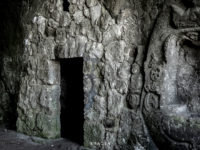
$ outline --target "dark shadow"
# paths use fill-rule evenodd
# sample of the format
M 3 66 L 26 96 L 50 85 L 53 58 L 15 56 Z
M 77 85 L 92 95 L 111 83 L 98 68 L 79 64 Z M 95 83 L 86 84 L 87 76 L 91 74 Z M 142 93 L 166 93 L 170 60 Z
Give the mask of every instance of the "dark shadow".
M 21 60 L 20 58 L 23 52 L 23 38 L 24 40 L 23 30 L 21 22 L 22 9 L 23 11 L 22 5 L 23 1 L 21 0 L 9 0 L 5 1 L 0 1 L 0 21 L 1 19 L 0 28 L 0 79 L 3 84 L 5 88 L 5 91 L 8 95 L 8 99 L 5 101 L 0 100 L 0 106 L 1 112 L 0 116 L 4 117 L 0 123 L 2 127 L 13 130 L 16 130 L 17 112 L 17 106 L 20 80 L 19 78 L 21 74 Z M 14 74 L 15 76 L 14 78 L 8 77 L 8 72 L 7 74 L 6 70 L 11 70 L 10 74 Z M 14 61 L 8 63 L 8 62 L 4 63 L 4 58 L 10 58 Z M 11 87 L 8 81 L 9 79 L 13 82 L 15 87 Z M 4 65 L 8 66 L 9 67 L 5 70 L 4 71 L 5 66 Z M 2 95 L 5 93 L 0 93 Z M 15 89 L 14 91 L 12 90 Z
M 4 126 L 8 129 L 16 131 L 17 129 L 16 124 L 18 116 L 17 109 L 17 95 L 10 94 L 9 97 L 10 95 L 10 99 L 12 102 L 11 101 L 9 105 L 10 107 L 9 109 L 6 113 L 5 111 L 6 116 L 5 121 L 6 125 Z
M 69 8 L 70 4 L 68 0 L 63 0 L 63 10 L 69 12 Z
M 83 58 L 73 58 L 69 59 L 63 59 L 60 61 L 61 67 L 61 95 L 60 99 L 61 103 L 61 136 L 68 139 L 81 145 L 83 145 L 83 133 L 84 113 L 83 111 L 84 107 L 84 102 L 83 81 Z
M 193 8 L 195 5 L 193 1 L 194 0 L 182 0 L 182 1 L 187 8 Z

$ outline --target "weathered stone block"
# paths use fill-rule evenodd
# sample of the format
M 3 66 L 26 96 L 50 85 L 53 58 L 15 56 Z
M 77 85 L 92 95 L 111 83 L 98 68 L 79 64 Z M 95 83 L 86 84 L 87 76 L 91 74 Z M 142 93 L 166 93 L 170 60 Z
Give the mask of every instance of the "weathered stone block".
M 99 147 L 99 149 L 102 145 L 103 140 L 104 136 L 104 133 L 105 131 L 102 124 L 98 124 L 90 122 L 85 122 L 84 127 L 84 145 L 87 147 L 94 148 Z

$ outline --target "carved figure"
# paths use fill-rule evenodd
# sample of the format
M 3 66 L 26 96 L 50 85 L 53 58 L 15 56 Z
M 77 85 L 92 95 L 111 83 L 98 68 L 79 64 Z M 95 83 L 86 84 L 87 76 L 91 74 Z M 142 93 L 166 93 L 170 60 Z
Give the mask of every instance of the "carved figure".
M 161 149 L 170 149 L 174 150 L 181 149 L 187 150 L 192 149 L 200 149 L 200 141 L 199 137 L 200 133 L 200 93 L 199 95 L 200 87 L 199 77 L 200 63 L 199 59 L 200 57 L 200 37 L 199 39 L 200 24 L 199 20 L 200 16 L 200 8 L 199 6 L 200 2 L 193 0 L 189 8 L 183 5 L 187 3 L 187 1 L 177 3 L 173 2 L 172 6 L 166 6 L 163 12 L 158 19 L 149 46 L 147 60 L 145 63 L 145 84 L 142 97 L 142 112 L 150 134 L 157 147 Z M 173 11 L 172 15 L 170 15 L 171 7 Z

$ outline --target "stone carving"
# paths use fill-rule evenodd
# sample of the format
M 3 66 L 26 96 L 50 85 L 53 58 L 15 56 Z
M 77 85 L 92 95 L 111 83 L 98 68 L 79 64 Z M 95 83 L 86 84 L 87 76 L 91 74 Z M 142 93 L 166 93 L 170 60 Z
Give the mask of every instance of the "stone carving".
M 143 83 L 143 80 L 141 72 L 141 68 L 143 61 L 142 62 L 143 57 L 142 52 L 143 54 L 144 48 L 143 46 L 138 46 L 136 49 L 135 59 L 133 65 L 132 63 L 131 72 L 132 73 L 131 80 L 129 89 L 129 93 L 127 95 L 127 99 L 126 97 L 128 107 L 133 110 L 137 111 L 140 105 L 141 101 L 140 102 L 141 96 L 142 87 Z
M 177 4 L 172 3 L 171 7 L 173 8 L 172 20 L 176 28 L 170 24 L 171 18 L 166 14 L 171 12 L 169 6 L 165 8 L 163 15 L 161 14 L 157 21 L 157 24 L 152 35 L 148 51 L 147 60 L 145 63 L 145 86 L 143 96 L 143 113 L 144 119 L 153 139 L 153 140 L 159 149 L 163 149 L 163 144 L 166 149 L 199 149 L 200 141 L 198 137 L 200 130 L 197 126 L 200 126 L 199 119 L 199 88 L 200 90 L 199 75 L 200 62 L 199 59 L 200 54 L 199 47 L 200 49 L 199 40 L 199 23 L 198 19 L 199 15 L 199 5 L 197 1 L 192 1 L 190 5 L 194 5 L 186 9 L 185 3 L 177 2 Z
M 131 109 L 137 110 L 137 109 L 140 104 L 140 95 L 136 93 L 134 94 L 130 94 L 127 96 L 127 100 L 128 104 Z
M 195 1 L 189 1 L 184 4 L 186 5 L 182 7 L 178 5 L 172 5 L 172 8 L 174 12 L 173 15 L 173 21 L 176 27 L 179 28 L 193 27 L 198 26 L 200 25 L 199 19 L 200 15 L 200 11 L 199 2 Z
M 152 93 L 148 93 L 145 97 L 144 103 L 144 107 L 147 112 L 150 112 L 153 108 L 155 110 L 159 109 L 160 106 L 159 101 L 160 99 L 158 98 L 160 97 Z
M 152 68 L 150 72 L 150 77 L 152 81 L 156 81 L 160 79 L 161 75 L 161 69 L 158 67 L 154 67 L 156 68 Z

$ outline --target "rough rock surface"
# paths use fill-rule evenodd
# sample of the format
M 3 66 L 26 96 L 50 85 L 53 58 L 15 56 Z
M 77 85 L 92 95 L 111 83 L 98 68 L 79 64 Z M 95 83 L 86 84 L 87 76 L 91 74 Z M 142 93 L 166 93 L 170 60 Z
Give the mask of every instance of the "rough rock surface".
M 60 138 L 60 96 L 61 90 L 60 67 L 60 59 L 79 57 L 83 57 L 84 93 L 84 145 L 91 148 L 108 150 L 117 149 L 127 150 L 132 149 L 200 149 L 199 128 L 200 98 L 199 91 L 200 87 L 199 74 L 199 41 L 200 21 L 199 23 L 200 8 L 198 0 L 172 0 L 166 1 L 160 0 L 65 0 L 24 1 L 20 3 L 21 12 L 16 8 L 20 15 L 13 18 L 21 22 L 16 29 L 22 35 L 3 34 L 6 38 L 11 37 L 18 39 L 15 43 L 10 39 L 9 47 L 4 47 L 1 55 L 0 98 L 0 123 L 10 122 L 5 120 L 14 110 L 8 110 L 14 102 L 18 110 L 13 114 L 17 114 L 17 131 L 30 135 L 48 138 Z M 8 31 L 13 30 L 13 26 L 2 25 Z
M 17 133 L 13 131 L 0 128 L 0 144 L 1 150 L 41 150 L 90 150 L 65 139 L 60 138 L 58 139 L 49 140 L 36 137 L 32 136 L 28 136 L 23 134 Z

